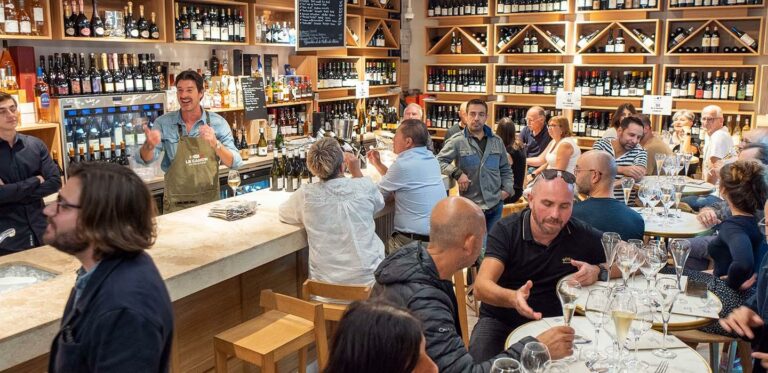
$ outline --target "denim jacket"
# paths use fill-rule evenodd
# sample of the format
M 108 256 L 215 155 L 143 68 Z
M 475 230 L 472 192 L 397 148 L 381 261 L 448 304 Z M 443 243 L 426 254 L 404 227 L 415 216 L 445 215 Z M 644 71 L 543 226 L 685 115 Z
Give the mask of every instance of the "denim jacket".
M 456 180 L 461 174 L 454 173 L 458 167 L 471 181 L 469 188 L 460 195 L 471 200 L 484 210 L 492 208 L 501 202 L 500 191 L 506 191 L 510 195 L 514 195 L 513 175 L 506 155 L 506 151 L 502 140 L 491 131 L 490 127 L 484 125 L 483 130 L 488 139 L 484 154 L 475 140 L 470 139 L 470 134 L 467 128 L 447 139 L 438 157 L 442 174 L 449 176 L 454 176 Z M 451 164 L 455 161 L 455 165 Z

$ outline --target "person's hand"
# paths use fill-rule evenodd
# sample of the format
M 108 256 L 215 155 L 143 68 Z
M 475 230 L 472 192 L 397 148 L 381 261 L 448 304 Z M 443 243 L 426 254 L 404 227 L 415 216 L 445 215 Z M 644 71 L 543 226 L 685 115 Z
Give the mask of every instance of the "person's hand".
M 768 369 L 768 353 L 762 352 L 754 352 L 750 355 L 754 358 L 760 360 L 760 365 L 761 363 L 762 367 Z
M 40 183 L 40 184 L 44 183 L 45 180 L 43 176 L 39 175 L 35 176 L 37 177 Z
M 742 284 L 739 289 L 742 291 L 745 291 L 752 287 L 757 281 L 757 275 L 753 274 L 750 278 L 743 283 Z
M 645 173 L 642 167 L 632 166 L 625 168 L 624 173 L 624 175 L 632 178 L 636 180 L 636 181 L 640 181 L 645 175 Z
M 575 337 L 575 333 L 574 329 L 568 326 L 557 326 L 549 329 L 536 337 L 537 340 L 547 346 L 552 360 L 556 360 L 573 355 L 573 342 Z
M 717 217 L 716 212 L 710 207 L 704 207 L 700 209 L 700 210 L 697 216 L 697 220 L 702 224 L 708 228 L 718 224 L 721 222 Z
M 467 174 L 462 174 L 457 181 L 458 181 L 459 191 L 463 192 L 467 190 L 471 182 L 467 176 L 465 175 Z
M 161 132 L 158 130 L 150 130 L 149 126 L 145 125 L 144 128 L 145 138 L 146 136 L 145 144 L 147 144 L 147 146 L 151 146 L 153 148 L 159 144 L 160 144 L 161 140 Z
M 725 331 L 734 333 L 752 340 L 754 335 L 751 329 L 755 327 L 763 326 L 764 322 L 753 310 L 745 306 L 741 306 L 733 311 L 725 318 L 720 319 L 719 322 Z
M 380 154 L 378 150 L 369 150 L 367 153 L 367 158 L 369 162 L 373 165 L 381 165 L 381 161 Z
M 200 135 L 200 139 L 201 138 L 210 145 L 210 146 L 215 148 L 217 144 L 217 141 L 214 130 L 209 126 L 208 125 L 205 125 L 201 126 L 199 131 Z
M 362 177 L 361 166 L 359 158 L 353 154 L 348 152 L 344 152 L 344 162 L 346 166 L 350 173 L 354 177 Z
M 571 265 L 576 267 L 577 271 L 571 278 L 571 279 L 579 282 L 583 286 L 588 286 L 594 283 L 598 280 L 600 270 L 598 266 L 594 265 L 584 262 L 571 259 Z
M 530 295 L 530 290 L 532 287 L 532 281 L 528 280 L 524 285 L 515 291 L 514 302 L 514 307 L 520 315 L 530 319 L 537 320 L 541 319 L 542 315 L 540 312 L 536 312 L 528 305 L 527 300 Z
M 510 195 L 509 193 L 503 190 L 500 193 L 500 197 L 501 201 L 503 201 L 507 199 Z

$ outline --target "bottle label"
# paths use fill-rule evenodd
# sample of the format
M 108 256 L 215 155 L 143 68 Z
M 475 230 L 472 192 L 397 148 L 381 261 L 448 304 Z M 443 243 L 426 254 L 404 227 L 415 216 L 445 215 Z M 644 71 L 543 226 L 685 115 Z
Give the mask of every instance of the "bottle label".
M 20 23 L 20 32 L 23 34 L 31 34 L 31 22 L 29 21 L 23 21 L 21 22 Z
M 159 39 L 159 35 L 160 35 L 158 31 L 153 31 L 151 35 L 152 39 Z M 199 35 L 201 38 L 202 34 L 202 33 L 199 32 L 197 33 L 196 34 L 196 39 Z M 203 39 L 198 39 L 201 40 Z
M 65 32 L 67 36 L 75 36 L 75 29 L 72 27 L 70 27 L 66 29 Z
M 131 37 L 133 38 L 137 38 L 139 37 L 139 33 L 138 29 L 131 29 L 130 32 Z
M 14 20 L 6 20 L 5 25 L 5 32 L 8 33 L 19 33 L 19 26 L 18 21 Z
M 148 39 L 150 35 L 149 31 L 147 30 L 142 30 L 140 34 L 141 36 L 141 38 Z M 191 37 L 192 36 L 188 36 L 187 39 L 190 39 Z
M 50 97 L 48 93 L 46 92 L 45 92 L 40 95 L 40 107 L 44 109 L 46 109 L 50 107 Z
M 105 32 L 105 29 L 102 27 L 96 27 L 94 31 L 94 34 L 99 37 L 104 36 Z
M 37 7 L 33 8 L 33 18 L 35 22 L 44 22 L 44 17 L 43 8 L 41 7 Z
M 90 36 L 90 29 L 87 27 L 80 29 L 80 35 L 83 36 Z

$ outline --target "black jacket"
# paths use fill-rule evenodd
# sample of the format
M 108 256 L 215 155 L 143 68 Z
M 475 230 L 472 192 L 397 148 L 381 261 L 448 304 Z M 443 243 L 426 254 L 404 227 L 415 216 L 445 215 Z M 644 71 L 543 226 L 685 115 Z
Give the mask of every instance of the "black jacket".
M 497 358 L 508 357 L 518 359 L 525 343 L 535 341 L 535 338 L 527 337 L 489 361 L 475 363 L 462 341 L 456 298 L 451 281 L 440 279 L 434 262 L 424 247 L 417 242 L 405 246 L 387 258 L 380 264 L 375 273 L 376 282 L 372 296 L 384 298 L 411 311 L 423 324 L 427 353 L 436 364 L 441 373 L 464 372 L 490 372 L 492 361 Z
M 61 176 L 58 168 L 49 155 L 46 145 L 40 140 L 35 137 L 21 134 L 17 134 L 12 149 L 6 141 L 0 140 L 0 180 L 3 184 L 0 188 L 0 232 L 12 227 L 16 229 L 15 237 L 8 238 L 0 244 L 0 254 L 19 251 L 37 246 L 42 243 L 42 237 L 47 225 L 46 219 L 43 213 L 44 206 L 42 198 L 58 191 L 61 186 Z M 41 184 L 37 176 L 42 176 L 45 181 Z
M 67 303 L 60 330 L 53 341 L 50 353 L 49 373 L 92 372 L 168 372 L 173 332 L 173 310 L 165 284 L 151 258 L 145 252 L 135 256 L 103 259 L 94 270 L 76 304 L 74 304 L 74 288 Z

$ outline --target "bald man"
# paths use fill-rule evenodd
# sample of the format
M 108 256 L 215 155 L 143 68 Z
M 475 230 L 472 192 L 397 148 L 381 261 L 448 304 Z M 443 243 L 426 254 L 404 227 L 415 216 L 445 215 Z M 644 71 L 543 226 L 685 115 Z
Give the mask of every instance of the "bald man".
M 575 218 L 571 219 L 574 195 L 574 175 L 564 171 L 551 169 L 543 171 L 535 180 L 529 199 L 529 208 L 501 219 L 488 234 L 487 247 L 474 287 L 476 298 L 482 302 L 480 317 L 472 333 L 469 350 L 475 361 L 484 361 L 499 353 L 507 337 L 515 328 L 532 320 L 562 315 L 562 309 L 555 291 L 556 283 L 566 275 L 573 274 L 573 279 L 585 286 L 591 285 L 600 278 L 608 280 L 608 272 L 597 265 L 605 261 L 601 240 L 602 233 Z
M 499 345 L 499 353 L 489 359 L 479 360 L 473 359 L 467 351 L 461 336 L 458 312 L 456 308 L 457 301 L 451 280 L 456 272 L 473 264 L 479 256 L 485 233 L 484 215 L 481 209 L 471 201 L 462 197 L 449 197 L 442 200 L 434 207 L 430 222 L 430 243 L 425 247 L 420 241 L 409 244 L 384 260 L 376 271 L 376 282 L 372 297 L 382 297 L 411 311 L 423 323 L 427 353 L 437 365 L 441 373 L 478 372 L 489 372 L 494 359 L 508 357 L 519 359 L 524 343 L 538 341 L 546 344 L 553 359 L 558 359 L 571 354 L 574 331 L 571 327 L 559 326 L 548 330 L 534 338 L 526 337 L 502 352 L 503 343 Z M 518 292 L 519 301 L 524 302 L 527 291 Z
M 404 110 L 402 120 L 415 119 L 420 121 L 424 121 L 423 114 L 423 109 L 419 104 L 415 103 L 409 103 Z
M 644 221 L 639 213 L 625 205 L 624 201 L 613 198 L 613 184 L 617 171 L 615 159 L 607 152 L 600 150 L 594 150 L 582 154 L 577 161 L 574 172 L 576 177 L 576 183 L 579 192 L 588 195 L 588 199 L 575 204 L 572 216 L 603 232 L 618 232 L 623 240 L 634 239 L 642 239 L 644 234 Z
M 444 139 L 447 140 L 455 134 L 461 132 L 466 126 L 467 120 L 466 113 L 467 105 L 466 101 L 460 105 L 459 112 L 459 123 L 454 125 L 446 131 Z

